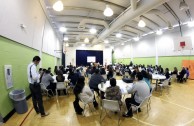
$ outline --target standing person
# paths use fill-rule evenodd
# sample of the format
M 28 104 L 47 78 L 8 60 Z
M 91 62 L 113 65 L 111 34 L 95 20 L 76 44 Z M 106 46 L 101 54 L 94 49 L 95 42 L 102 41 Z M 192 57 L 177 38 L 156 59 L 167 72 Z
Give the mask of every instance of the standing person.
M 39 80 L 40 76 L 36 69 L 36 67 L 39 63 L 41 59 L 40 58 L 39 56 L 35 56 L 32 61 L 33 62 L 29 64 L 27 68 L 28 81 L 30 85 L 30 87 L 29 85 L 32 97 L 33 106 L 37 114 L 39 114 L 40 112 L 42 118 L 43 117 L 50 115 L 48 114 L 50 113 L 45 113 L 43 105 L 41 90 L 40 83 L 39 85 Z

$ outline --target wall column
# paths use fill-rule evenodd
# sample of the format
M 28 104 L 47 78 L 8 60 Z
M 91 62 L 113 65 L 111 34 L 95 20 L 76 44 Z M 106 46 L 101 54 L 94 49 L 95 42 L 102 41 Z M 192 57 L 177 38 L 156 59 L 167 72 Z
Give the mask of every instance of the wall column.
M 156 40 L 156 37 L 154 37 L 155 39 L 155 64 L 158 65 L 159 64 L 158 61 L 158 44 Z
M 132 41 L 130 44 L 130 58 L 133 63 L 133 50 Z

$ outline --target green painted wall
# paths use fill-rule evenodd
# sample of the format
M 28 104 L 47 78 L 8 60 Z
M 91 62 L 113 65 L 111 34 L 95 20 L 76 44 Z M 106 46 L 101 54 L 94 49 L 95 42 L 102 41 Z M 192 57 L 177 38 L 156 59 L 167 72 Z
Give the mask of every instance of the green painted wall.
M 130 63 L 131 59 L 130 61 L 130 58 L 118 58 L 120 59 L 115 59 L 116 64 L 117 63 L 126 64 L 126 65 Z
M 177 70 L 181 70 L 182 64 L 182 60 L 194 60 L 194 56 L 167 56 L 163 57 L 158 57 L 158 63 L 160 66 L 161 64 L 163 68 L 170 68 L 168 69 L 173 70 L 173 69 L 175 66 L 179 69 Z M 134 58 L 133 61 L 134 64 L 141 64 L 150 65 L 152 65 L 150 64 L 155 65 L 155 57 L 145 57 L 141 58 Z M 115 59 L 116 63 L 118 63 L 129 64 L 130 62 L 130 58 L 118 58 L 120 59 Z
M 10 40 L 0 36 L 0 59 L 1 57 L 0 64 L 0 112 L 4 118 L 13 108 L 13 106 L 11 101 L 8 95 L 9 92 L 14 89 L 24 89 L 26 90 L 26 94 L 27 96 L 30 94 L 28 81 L 27 80 L 27 66 L 32 60 L 32 59 L 34 56 L 39 54 L 39 51 L 33 49 L 26 46 L 22 45 Z M 4 65 L 8 64 L 6 65 L 12 65 L 12 71 L 13 81 L 14 87 L 8 90 L 6 89 L 4 71 Z M 54 57 L 44 53 L 42 55 L 42 65 L 47 68 L 49 66 L 53 68 L 54 68 Z
M 162 65 L 163 68 L 168 68 L 172 71 L 175 66 L 179 69 L 177 70 L 181 70 L 182 64 L 182 60 L 194 60 L 194 56 L 171 56 L 167 57 L 159 57 L 158 63 L 161 65 Z
M 148 65 L 152 65 L 150 64 L 155 65 L 155 57 L 144 57 L 142 58 L 133 58 L 133 64 L 143 64 L 147 66 Z
M 55 62 L 55 57 L 52 56 L 44 53 L 42 55 L 42 68 L 48 69 L 48 67 L 51 67 L 52 74 L 54 72 Z

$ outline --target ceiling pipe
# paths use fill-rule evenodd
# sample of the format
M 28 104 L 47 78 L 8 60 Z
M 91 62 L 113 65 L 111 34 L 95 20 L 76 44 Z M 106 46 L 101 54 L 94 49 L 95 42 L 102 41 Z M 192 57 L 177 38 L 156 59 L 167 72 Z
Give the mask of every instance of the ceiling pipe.
M 92 39 L 97 37 L 94 35 L 89 34 L 87 35 L 81 34 L 77 36 L 76 39 L 77 40 L 79 40 L 87 38 Z
M 146 14 L 154 14 L 158 16 L 166 23 L 168 28 L 170 29 L 174 28 L 173 27 L 171 23 L 161 11 L 157 9 L 153 9 L 151 10 Z
M 107 24 L 108 23 L 102 20 L 92 19 L 84 19 L 79 23 L 78 28 L 79 29 L 85 29 L 85 25 L 89 23 L 90 24 L 97 24 L 100 25 L 98 24 L 103 25 L 107 30 L 109 27 L 109 25 Z
M 132 31 L 138 34 L 143 34 L 144 32 L 138 29 L 128 26 L 124 26 L 123 29 L 127 31 Z
M 120 17 L 112 23 L 109 29 L 104 30 L 99 36 L 98 39 L 94 39 L 92 43 L 94 44 L 99 41 L 104 39 L 109 35 L 114 32 L 118 30 L 130 21 L 146 13 L 152 9 L 155 8 L 160 5 L 166 2 L 166 0 L 143 0 L 139 2 L 141 2 L 141 3 L 136 10 L 136 11 L 131 10 L 133 9 L 129 9 L 130 7 L 126 9 L 125 13 L 121 13 L 123 14 L 118 16 Z
M 135 11 L 137 8 L 137 2 L 139 1 L 135 0 L 130 0 L 132 10 Z

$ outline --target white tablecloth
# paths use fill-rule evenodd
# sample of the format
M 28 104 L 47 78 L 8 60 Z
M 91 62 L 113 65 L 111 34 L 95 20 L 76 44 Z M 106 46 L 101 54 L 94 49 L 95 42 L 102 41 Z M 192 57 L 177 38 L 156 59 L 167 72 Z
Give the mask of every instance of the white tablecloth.
M 162 80 L 166 79 L 166 76 L 157 74 L 152 74 L 152 79 L 155 80 Z
M 119 86 L 121 90 L 122 94 L 128 94 L 126 87 L 129 86 L 127 87 L 132 88 L 133 83 L 126 83 L 121 80 L 117 80 L 117 86 Z M 106 81 L 105 85 L 104 83 L 102 88 L 100 83 L 98 86 L 99 90 L 105 92 L 108 86 L 109 88 L 110 86 L 110 81 Z

